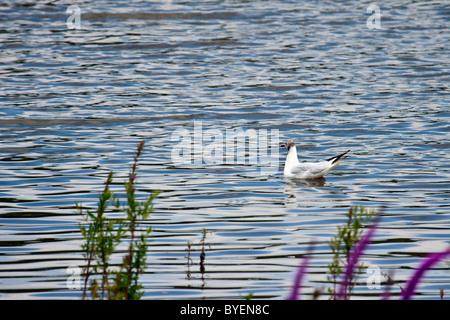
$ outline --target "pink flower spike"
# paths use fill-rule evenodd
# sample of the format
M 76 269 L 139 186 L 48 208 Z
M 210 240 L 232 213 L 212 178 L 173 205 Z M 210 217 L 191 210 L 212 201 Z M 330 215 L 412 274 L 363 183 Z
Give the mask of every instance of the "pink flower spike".
M 309 258 L 308 255 L 304 256 L 300 265 L 298 268 L 295 278 L 293 288 L 292 286 L 291 292 L 288 298 L 288 300 L 297 300 L 299 295 L 300 295 L 300 289 L 301 283 L 306 272 L 307 267 L 309 262 Z M 310 246 L 308 254 L 311 250 L 312 252 L 312 246 Z
M 427 257 L 409 280 L 406 285 L 406 289 L 403 290 L 402 295 L 402 300 L 408 300 L 412 297 L 419 282 L 423 276 L 425 272 L 433 267 L 433 265 L 437 263 L 448 255 L 450 254 L 450 247 L 448 249 L 442 252 L 430 254 Z
M 369 228 L 363 237 L 358 241 L 350 254 L 343 281 L 339 289 L 338 295 L 338 299 L 347 300 L 347 289 L 350 283 L 350 280 L 353 273 L 359 260 L 363 254 L 365 249 L 369 244 L 374 233 L 375 233 L 378 223 L 378 216 L 375 221 Z

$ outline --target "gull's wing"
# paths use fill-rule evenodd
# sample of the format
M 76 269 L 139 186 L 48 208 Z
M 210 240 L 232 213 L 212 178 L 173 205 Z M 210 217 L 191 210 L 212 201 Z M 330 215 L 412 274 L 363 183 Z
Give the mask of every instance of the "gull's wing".
M 347 151 L 337 156 L 332 157 L 326 160 L 329 162 L 331 162 L 331 164 L 333 164 L 341 160 L 342 160 L 342 158 L 351 150 L 347 150 Z
M 319 178 L 324 176 L 332 169 L 337 166 L 340 162 L 350 150 L 347 151 L 337 156 L 332 157 L 326 160 L 315 163 L 307 162 L 295 164 L 293 167 L 285 165 L 285 176 L 292 176 L 296 178 L 303 179 L 314 179 Z
M 323 172 L 330 168 L 330 163 L 327 161 L 320 161 L 322 162 L 314 163 L 301 163 L 293 168 L 292 167 L 291 173 L 296 175 L 300 175 L 315 176 L 319 175 Z

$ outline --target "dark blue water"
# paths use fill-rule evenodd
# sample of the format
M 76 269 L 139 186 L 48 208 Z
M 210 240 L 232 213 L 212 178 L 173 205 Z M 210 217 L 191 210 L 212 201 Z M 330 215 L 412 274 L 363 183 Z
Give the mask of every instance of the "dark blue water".
M 376 210 L 381 204 L 389 206 L 363 262 L 378 266 L 383 273 L 393 272 L 398 285 L 391 288 L 395 296 L 426 254 L 444 249 L 450 241 L 450 161 L 449 98 L 450 68 L 450 6 L 436 2 L 394 1 L 380 4 L 380 29 L 368 28 L 370 2 L 298 1 L 198 1 L 182 2 L 174 1 L 108 1 L 80 2 L 80 28 L 69 29 L 77 20 L 68 21 L 70 1 L 39 2 L 7 1 L 0 5 L 0 299 L 81 298 L 81 292 L 67 288 L 67 267 L 84 265 L 75 202 L 94 208 L 109 170 L 115 170 L 114 192 L 122 193 L 137 144 L 144 139 L 147 143 L 140 162 L 138 195 L 145 198 L 154 189 L 160 190 L 149 224 L 153 226 L 147 269 L 142 278 L 146 299 L 242 298 L 250 294 L 257 298 L 283 299 L 287 296 L 299 257 L 305 253 L 312 239 L 318 241 L 303 292 L 310 296 L 316 287 L 324 289 L 323 299 L 327 299 L 327 274 L 332 255 L 327 243 L 345 219 L 349 206 L 360 203 Z M 229 139 L 227 131 L 239 130 L 297 142 L 300 159 L 315 161 L 351 149 L 351 154 L 319 184 L 291 183 L 282 178 L 285 150 L 277 149 L 263 157 L 260 139 L 256 155 L 246 148 L 241 159 L 230 157 L 225 148 L 210 161 L 195 147 L 195 124 L 201 124 L 202 148 L 210 146 L 209 133 L 223 147 Z M 450 293 L 450 271 L 448 260 L 427 273 L 415 298 L 437 300 L 441 288 Z M 355 291 L 357 298 L 377 298 L 383 289 L 368 289 L 364 273 Z M 172 151 L 185 136 L 191 139 L 185 163 L 176 163 Z M 207 230 L 205 272 L 201 274 L 198 267 L 203 228 Z M 193 243 L 193 266 L 187 267 L 187 242 Z

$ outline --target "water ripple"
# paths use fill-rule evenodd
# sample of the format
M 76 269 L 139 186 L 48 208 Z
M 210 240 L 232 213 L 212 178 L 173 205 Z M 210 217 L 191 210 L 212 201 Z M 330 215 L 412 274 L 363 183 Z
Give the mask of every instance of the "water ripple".
M 449 125 L 449 55 L 448 8 L 436 2 L 393 1 L 381 7 L 381 30 L 367 29 L 367 3 L 323 1 L 295 1 L 155 2 L 136 1 L 131 4 L 104 0 L 81 4 L 81 29 L 67 29 L 66 2 L 5 1 L 0 7 L 0 204 L 0 298 L 53 299 L 80 299 L 80 293 L 66 288 L 67 266 L 83 264 L 75 202 L 94 208 L 109 170 L 117 172 L 112 189 L 121 196 L 136 144 L 144 138 L 147 144 L 140 164 L 138 193 L 141 198 L 158 188 L 161 192 L 149 223 L 153 227 L 148 268 L 142 279 L 147 299 L 241 298 L 251 293 L 258 298 L 281 299 L 287 295 L 298 260 L 306 251 L 312 238 L 318 242 L 304 292 L 307 296 L 327 282 L 327 265 L 333 257 L 327 243 L 344 221 L 349 205 L 362 204 L 373 208 L 388 205 L 373 243 L 364 258 L 366 264 L 377 264 L 386 274 L 392 270 L 401 286 L 425 254 L 438 250 L 449 244 Z M 285 181 L 282 176 L 284 150 L 276 157 L 278 171 L 269 177 L 259 174 L 263 164 L 237 163 L 176 165 L 171 158 L 172 134 L 178 129 L 194 130 L 194 121 L 201 121 L 204 131 L 212 129 L 225 133 L 227 129 L 279 130 L 280 140 L 295 139 L 302 160 L 317 160 L 351 148 L 351 156 L 324 180 L 311 183 Z M 440 289 L 450 290 L 449 265 L 443 264 L 422 282 L 419 299 L 437 299 Z M 202 275 L 198 266 L 203 228 L 207 230 L 206 272 Z M 359 298 L 373 298 L 374 291 L 360 284 L 356 289 Z M 193 266 L 187 266 L 187 242 L 193 243 Z

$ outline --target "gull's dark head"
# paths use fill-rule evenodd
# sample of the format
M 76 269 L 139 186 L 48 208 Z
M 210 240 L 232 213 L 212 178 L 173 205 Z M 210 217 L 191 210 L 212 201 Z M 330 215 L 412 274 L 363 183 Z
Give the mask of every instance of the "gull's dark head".
M 291 140 L 289 140 L 285 143 L 287 144 L 282 144 L 281 147 L 286 147 L 289 152 L 290 148 L 295 146 L 295 143 Z

